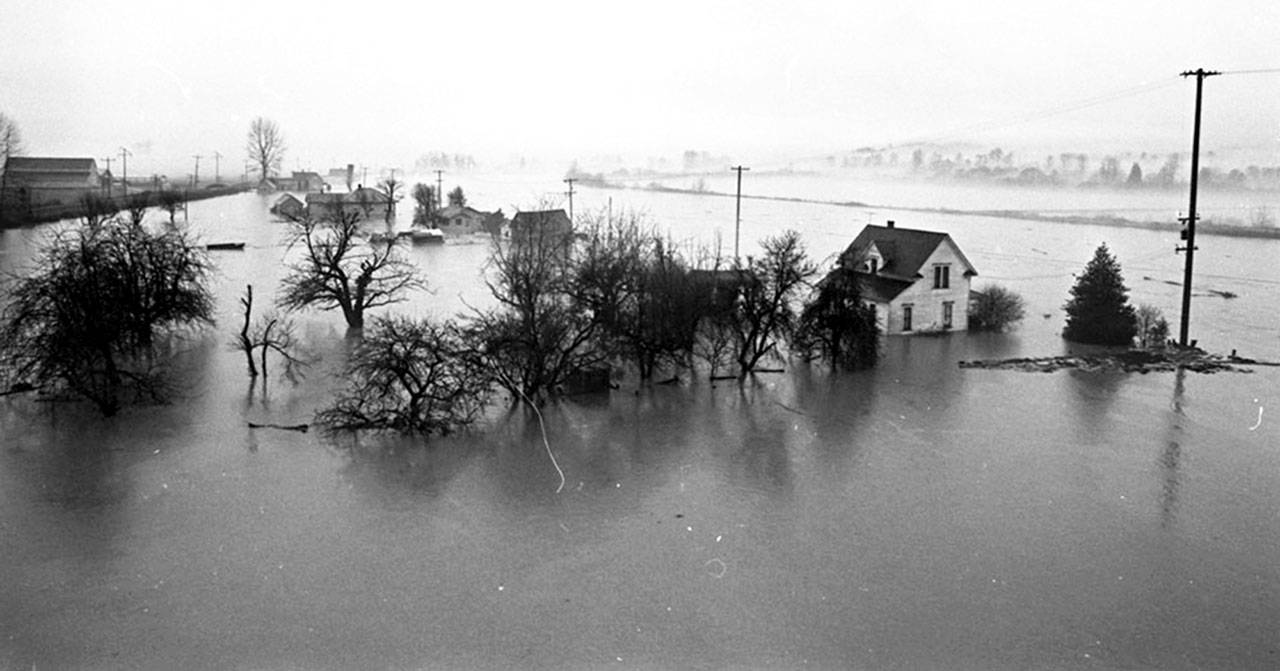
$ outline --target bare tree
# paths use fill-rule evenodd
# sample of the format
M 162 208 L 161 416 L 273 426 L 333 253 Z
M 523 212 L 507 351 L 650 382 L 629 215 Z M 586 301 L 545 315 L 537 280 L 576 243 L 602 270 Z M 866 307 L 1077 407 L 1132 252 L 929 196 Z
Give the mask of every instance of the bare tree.
M 4 171 L 9 156 L 16 156 L 24 153 L 25 148 L 19 128 L 13 119 L 0 112 L 0 172 Z
M 176 224 L 175 220 L 176 212 L 184 207 L 185 201 L 185 197 L 183 193 L 176 189 L 162 189 L 158 191 L 159 207 L 169 214 L 169 223 L 172 225 Z
M 759 259 L 750 260 L 746 269 L 746 276 L 740 284 L 738 297 L 731 321 L 740 376 L 744 377 L 754 371 L 761 360 L 767 356 L 780 356 L 778 344 L 791 339 L 798 324 L 795 306 L 799 293 L 816 273 L 816 267 L 807 257 L 797 231 L 789 230 L 778 236 L 766 238 L 763 243 L 764 255 Z
M 265 385 L 268 374 L 268 352 L 275 352 L 283 362 L 285 376 L 292 380 L 297 370 L 309 363 L 299 354 L 295 334 L 295 327 L 293 321 L 271 312 L 259 317 L 256 323 L 252 323 L 253 297 L 253 285 L 246 285 L 245 295 L 239 300 L 243 310 L 243 317 L 241 329 L 233 340 L 231 344 L 245 354 L 249 377 L 255 378 L 261 373 Z M 259 362 L 255 364 L 254 353 L 258 352 Z
M 591 312 L 602 325 L 597 346 L 634 363 L 641 380 L 650 380 L 660 365 L 684 366 L 692 350 L 697 322 L 705 314 L 710 296 L 692 283 L 690 270 L 668 241 L 664 241 L 638 214 L 630 213 L 617 217 L 607 217 L 603 211 L 595 216 L 587 215 L 588 222 L 584 228 L 585 241 L 578 248 L 574 265 L 574 299 L 582 308 Z
M 279 170 L 285 151 L 285 141 L 283 135 L 274 121 L 261 117 L 257 117 L 252 121 L 247 135 L 245 148 L 248 156 L 248 160 L 258 166 L 260 177 L 260 181 L 268 179 L 272 173 Z
M 513 401 L 539 403 L 557 392 L 571 375 L 599 367 L 607 361 L 609 354 L 596 347 L 595 336 L 600 322 L 592 311 L 583 309 L 573 298 L 572 249 L 561 233 L 544 227 L 532 226 L 506 243 L 495 241 L 489 262 L 491 278 L 486 281 L 499 307 L 476 314 L 469 336 L 481 345 L 482 358 L 500 385 L 512 393 Z
M 731 375 L 721 375 L 720 370 L 732 364 L 733 338 L 732 322 L 738 294 L 745 275 L 739 271 L 728 269 L 717 245 L 714 252 L 704 249 L 699 255 L 696 266 L 690 273 L 690 285 L 699 296 L 705 297 L 705 306 L 695 328 L 692 356 L 703 361 L 707 364 L 709 380 L 732 379 Z
M 306 217 L 291 221 L 289 249 L 301 248 L 301 257 L 290 266 L 289 272 L 282 281 L 278 305 L 290 311 L 312 306 L 323 310 L 340 309 L 350 329 L 363 329 L 365 310 L 404 301 L 407 291 L 426 287 L 417 269 L 401 255 L 397 238 L 374 243 L 360 233 L 358 212 L 345 213 L 340 210 L 322 221 Z
M 150 195 L 146 192 L 129 195 L 124 202 L 124 210 L 127 215 L 129 221 L 135 224 L 140 225 L 144 219 L 146 211 L 150 206 Z
M 187 326 L 212 322 L 213 300 L 206 286 L 211 268 L 203 250 L 180 231 L 149 232 L 139 224 L 113 216 L 58 233 L 39 255 L 33 273 L 12 281 L 9 301 L 0 320 L 0 369 L 20 381 L 47 388 L 65 389 L 91 400 L 105 416 L 115 414 L 122 405 L 121 392 L 132 391 L 137 397 L 160 401 L 166 399 L 162 339 Z
M 376 318 L 348 362 L 344 375 L 349 381 L 349 386 L 330 407 L 318 413 L 317 421 L 333 429 L 367 429 L 436 434 L 445 434 L 468 425 L 480 417 L 492 386 L 492 379 L 458 326 L 452 322 L 436 323 L 396 316 Z
M 387 197 L 386 209 L 384 219 L 387 223 L 391 222 L 394 216 L 397 203 L 404 198 L 401 192 L 405 186 L 405 182 L 395 179 L 393 174 L 392 176 L 381 181 L 378 185 L 378 190 Z
M 119 207 L 115 201 L 97 192 L 84 192 L 80 198 L 82 216 L 81 221 L 87 228 L 94 229 L 104 222 L 115 217 L 119 212 Z

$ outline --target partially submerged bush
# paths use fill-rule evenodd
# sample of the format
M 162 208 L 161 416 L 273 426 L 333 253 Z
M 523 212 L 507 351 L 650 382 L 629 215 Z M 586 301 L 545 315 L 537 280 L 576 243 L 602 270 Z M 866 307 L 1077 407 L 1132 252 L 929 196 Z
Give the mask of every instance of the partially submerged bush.
M 1136 312 L 1137 326 L 1137 344 L 1140 348 L 1149 349 L 1162 347 L 1169 338 L 1169 325 L 1162 312 L 1159 308 L 1152 305 L 1143 303 L 1139 305 Z
M 975 331 L 1003 331 L 1009 329 L 1025 317 L 1025 301 L 1020 295 L 1000 285 L 990 283 L 976 292 L 970 307 L 968 329 Z

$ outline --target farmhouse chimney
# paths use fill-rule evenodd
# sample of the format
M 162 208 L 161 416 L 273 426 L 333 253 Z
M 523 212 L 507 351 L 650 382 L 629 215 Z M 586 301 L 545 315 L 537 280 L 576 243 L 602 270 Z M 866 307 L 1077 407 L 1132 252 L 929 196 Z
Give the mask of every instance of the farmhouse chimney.
M 886 224 L 886 228 L 893 229 L 895 224 L 894 220 L 888 220 Z

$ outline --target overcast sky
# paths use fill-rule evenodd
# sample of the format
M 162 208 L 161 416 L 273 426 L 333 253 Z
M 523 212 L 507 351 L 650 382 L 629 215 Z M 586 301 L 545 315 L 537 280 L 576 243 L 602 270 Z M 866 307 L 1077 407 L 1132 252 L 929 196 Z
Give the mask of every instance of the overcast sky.
M 1195 85 L 1176 74 L 1199 66 L 1223 71 L 1280 68 L 1280 2 L 1114 2 L 756 2 L 752 0 L 656 2 L 435 2 L 407 10 L 400 3 L 254 2 L 62 2 L 6 0 L 0 14 L 0 111 L 18 121 L 30 155 L 106 156 L 127 145 L 135 152 L 130 172 L 191 172 L 192 154 L 223 153 L 223 170 L 241 172 L 249 120 L 260 115 L 276 120 L 289 141 L 285 169 L 356 164 L 405 167 L 424 151 L 467 152 L 496 159 L 515 154 L 669 156 L 691 147 L 743 158 L 816 153 L 924 139 L 1097 152 L 1113 147 L 1164 152 L 1188 149 Z M 1279 72 L 1223 76 L 1206 81 L 1205 146 L 1211 149 L 1246 148 L 1280 165 L 1280 76 Z

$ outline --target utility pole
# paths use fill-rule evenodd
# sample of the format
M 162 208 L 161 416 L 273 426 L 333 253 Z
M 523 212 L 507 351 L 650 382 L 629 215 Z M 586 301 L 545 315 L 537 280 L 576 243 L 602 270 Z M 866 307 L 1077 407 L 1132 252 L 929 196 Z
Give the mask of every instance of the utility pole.
M 121 182 L 122 186 L 122 193 L 126 196 L 128 192 L 127 173 L 127 157 L 132 155 L 132 152 L 123 146 L 120 149 L 120 154 L 122 161 L 122 178 Z
M 1188 347 L 1189 317 L 1192 291 L 1193 261 L 1195 248 L 1195 226 L 1197 218 L 1196 207 L 1197 196 L 1201 109 L 1203 81 L 1205 77 L 1221 74 L 1221 72 L 1199 69 L 1180 73 L 1182 77 L 1196 76 L 1196 97 L 1194 118 L 1189 207 L 1188 216 L 1182 220 L 1186 223 L 1183 236 L 1186 243 L 1185 249 L 1175 247 L 1175 251 L 1186 251 L 1183 287 L 1182 306 L 1179 339 L 1179 346 Z
M 567 178 L 562 181 L 568 184 L 568 190 L 565 194 L 568 196 L 569 214 L 570 221 L 573 221 L 573 194 L 574 196 L 573 184 L 578 178 Z
M 735 243 L 734 248 L 735 264 L 739 263 L 740 220 L 740 209 L 742 176 L 742 171 L 750 171 L 750 168 L 739 165 L 729 169 L 737 172 L 737 190 L 735 212 Z
M 108 157 L 101 158 L 107 165 L 106 169 L 109 174 L 111 171 L 111 164 L 115 157 Z M 111 179 L 107 181 L 107 196 L 111 198 L 112 192 L 112 183 L 114 180 L 114 175 L 112 175 Z
M 442 189 L 442 176 L 443 170 L 437 169 L 434 171 L 437 176 L 436 209 L 438 211 L 443 208 L 444 196 Z
M 195 167 L 194 171 L 192 184 L 193 188 L 198 188 L 198 176 L 199 162 L 203 155 L 192 155 L 195 160 Z
M 220 158 L 223 156 L 218 152 L 216 150 L 213 156 L 215 159 L 215 183 L 220 183 Z

